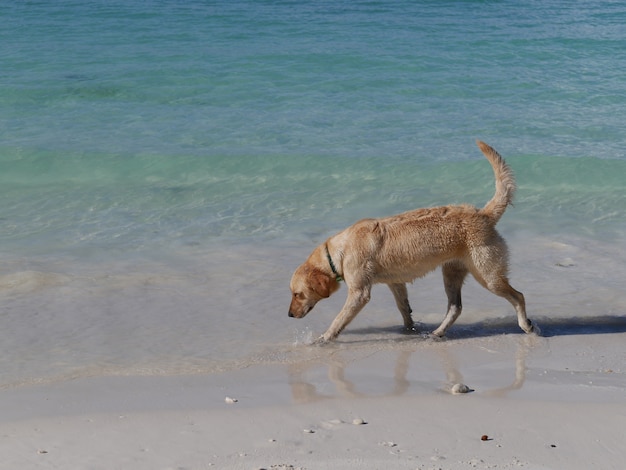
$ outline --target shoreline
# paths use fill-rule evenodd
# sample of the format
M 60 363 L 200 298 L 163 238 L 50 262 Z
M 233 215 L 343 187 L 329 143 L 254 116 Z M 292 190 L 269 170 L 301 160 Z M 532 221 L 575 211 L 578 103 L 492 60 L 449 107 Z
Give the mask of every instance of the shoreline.
M 398 468 L 402 469 L 511 468 L 557 469 L 562 468 L 621 468 L 626 454 L 621 438 L 626 414 L 626 352 L 623 347 L 626 332 L 616 333 L 538 337 L 512 334 L 406 345 L 401 348 L 353 348 L 345 344 L 329 349 L 326 356 L 315 355 L 309 360 L 287 364 L 256 365 L 240 370 L 210 375 L 94 377 L 1 390 L 0 406 L 1 451 L 7 468 L 194 468 L 289 469 Z M 455 395 L 449 392 L 455 383 L 466 383 L 473 392 Z

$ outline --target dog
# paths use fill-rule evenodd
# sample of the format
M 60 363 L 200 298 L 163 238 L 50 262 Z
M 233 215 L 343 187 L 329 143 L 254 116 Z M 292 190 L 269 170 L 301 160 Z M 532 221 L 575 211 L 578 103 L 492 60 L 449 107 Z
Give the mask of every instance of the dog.
M 348 291 L 346 302 L 330 326 L 316 342 L 327 342 L 335 339 L 365 306 L 370 299 L 372 285 L 378 283 L 387 284 L 393 295 L 406 329 L 415 331 L 411 308 L 408 300 L 406 284 L 441 266 L 445 290 L 448 300 L 447 312 L 442 322 L 431 334 L 436 337 L 443 337 L 462 312 L 461 289 L 467 274 L 471 273 L 478 283 L 493 293 L 508 300 L 515 309 L 519 326 L 526 333 L 539 332 L 537 327 L 527 318 L 524 295 L 510 286 L 508 279 L 508 250 L 504 240 L 494 227 L 512 201 L 516 187 L 513 173 L 502 157 L 492 147 L 478 140 L 478 146 L 492 166 L 495 178 L 495 195 L 482 209 L 469 205 L 453 205 L 418 209 L 385 218 L 363 219 L 328 239 L 314 250 L 305 262 L 295 270 L 290 283 L 292 297 L 288 313 L 289 317 L 304 318 L 321 299 L 327 298 L 339 289 L 341 281 L 345 281 Z

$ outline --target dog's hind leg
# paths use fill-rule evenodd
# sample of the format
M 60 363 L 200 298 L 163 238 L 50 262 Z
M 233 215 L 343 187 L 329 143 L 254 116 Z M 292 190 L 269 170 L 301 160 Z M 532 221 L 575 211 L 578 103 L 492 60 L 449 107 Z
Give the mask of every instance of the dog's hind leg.
M 522 293 L 516 290 L 510 285 L 506 279 L 503 279 L 496 283 L 492 287 L 487 287 L 491 292 L 508 300 L 514 307 L 517 314 L 518 324 L 523 331 L 527 333 L 535 332 L 535 333 L 540 334 L 539 330 L 527 317 L 525 306 L 525 299 Z
M 388 286 L 393 294 L 397 306 L 403 318 L 404 326 L 407 330 L 414 330 L 414 323 L 411 315 L 412 311 L 408 299 L 408 295 L 407 291 L 406 284 L 402 283 L 389 283 Z
M 448 306 L 446 315 L 440 326 L 432 334 L 440 337 L 444 336 L 447 330 L 456 320 L 460 316 L 462 309 L 461 290 L 468 271 L 465 265 L 460 261 L 451 261 L 443 264 L 442 269 L 445 290 L 448 300 Z
M 480 260 L 480 263 L 474 262 L 471 268 L 471 273 L 481 285 L 494 294 L 504 298 L 510 302 L 515 309 L 517 314 L 518 324 L 523 331 L 527 333 L 534 333 L 540 334 L 539 329 L 527 318 L 524 295 L 520 292 L 514 289 L 509 283 L 507 275 L 508 268 L 507 264 L 508 252 L 502 239 L 501 242 L 492 246 L 486 246 L 474 251 L 475 260 Z

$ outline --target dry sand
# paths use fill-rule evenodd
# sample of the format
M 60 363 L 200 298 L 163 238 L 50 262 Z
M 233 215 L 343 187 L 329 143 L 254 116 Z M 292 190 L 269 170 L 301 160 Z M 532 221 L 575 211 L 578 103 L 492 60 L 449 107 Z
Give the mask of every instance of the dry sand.
M 324 348 L 303 346 L 300 359 L 255 366 L 219 374 L 190 376 L 94 377 L 0 390 L 0 468 L 13 469 L 358 469 L 464 469 L 468 468 L 577 469 L 624 469 L 626 464 L 626 322 L 618 317 L 611 328 L 617 332 L 594 332 L 592 328 L 571 329 L 564 334 L 541 338 L 514 334 L 450 339 L 441 343 L 417 339 L 403 343 L 362 345 L 350 343 L 348 334 L 339 344 Z M 472 392 L 454 395 L 450 390 L 457 383 L 467 384 Z

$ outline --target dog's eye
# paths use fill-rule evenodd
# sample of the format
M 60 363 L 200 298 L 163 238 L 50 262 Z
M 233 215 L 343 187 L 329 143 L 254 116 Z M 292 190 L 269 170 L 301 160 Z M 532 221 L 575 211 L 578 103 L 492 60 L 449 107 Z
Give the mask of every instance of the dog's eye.
M 298 292 L 297 293 L 293 293 L 294 298 L 299 299 L 303 298 L 302 297 L 302 294 Z

